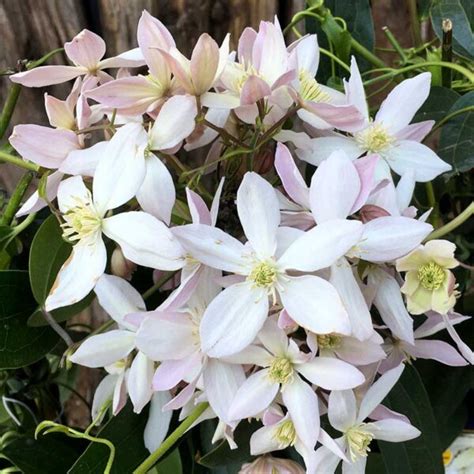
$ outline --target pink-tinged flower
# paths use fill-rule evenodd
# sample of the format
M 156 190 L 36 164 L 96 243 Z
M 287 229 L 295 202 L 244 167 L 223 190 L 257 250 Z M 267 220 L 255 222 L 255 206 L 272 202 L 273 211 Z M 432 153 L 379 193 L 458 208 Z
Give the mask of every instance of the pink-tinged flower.
M 219 79 L 223 71 L 229 55 L 229 33 L 225 38 L 220 48 L 214 40 L 205 32 L 199 38 L 192 52 L 191 59 L 187 59 L 174 45 L 167 50 L 161 50 L 162 55 L 166 58 L 168 64 L 176 79 L 184 90 L 189 94 L 194 95 L 199 97 L 208 91 Z
M 450 270 L 458 266 L 459 262 L 454 257 L 456 245 L 446 240 L 431 240 L 397 261 L 396 265 L 398 272 L 405 272 L 405 282 L 400 291 L 406 295 L 408 311 L 412 314 L 421 314 L 431 310 L 445 314 L 453 308 L 456 302 L 455 279 L 454 275 Z
M 343 460 L 343 472 L 364 472 L 370 445 L 373 439 L 392 442 L 402 442 L 415 438 L 420 435 L 420 431 L 408 423 L 397 418 L 386 418 L 372 422 L 363 421 L 372 414 L 397 382 L 402 372 L 404 367 L 400 365 L 381 376 L 367 391 L 361 401 L 357 403 L 355 395 L 351 390 L 343 391 L 332 391 L 329 396 L 328 415 L 330 424 L 344 435 L 336 441 L 348 455 L 349 462 Z M 316 452 L 316 472 L 334 472 L 341 459 L 323 445 Z
M 310 382 L 327 390 L 342 390 L 355 387 L 363 383 L 365 379 L 362 373 L 350 364 L 334 358 L 316 357 L 301 352 L 294 340 L 288 339 L 284 331 L 279 328 L 274 320 L 268 319 L 258 335 L 263 347 L 251 346 L 225 360 L 243 364 L 254 364 L 264 368 L 251 374 L 237 391 L 231 404 L 228 415 L 230 420 L 239 420 L 256 416 L 268 408 L 278 394 L 280 394 L 294 425 L 296 433 L 308 449 L 314 449 L 319 435 L 319 409 L 317 396 L 313 389 L 302 379 L 301 375 Z
M 295 42 L 288 48 L 290 51 L 288 60 L 289 70 L 296 70 L 297 76 L 292 84 L 296 92 L 296 102 L 300 104 L 302 108 L 297 113 L 300 119 L 317 129 L 323 129 L 336 128 L 343 131 L 351 132 L 359 130 L 364 124 L 365 119 L 363 114 L 359 111 L 357 106 L 349 102 L 347 97 L 342 93 L 318 83 L 315 78 L 319 64 L 319 49 L 316 35 L 309 35 Z
M 180 91 L 176 80 L 172 78 L 171 71 L 162 51 L 168 51 L 176 45 L 168 29 L 157 19 L 150 15 L 147 11 L 143 12 L 138 24 L 137 35 L 138 43 L 150 73 L 146 76 L 140 75 L 120 78 L 106 83 L 97 88 L 88 91 L 87 95 L 105 106 L 118 109 L 122 114 L 129 115 L 142 114 L 146 112 L 151 113 L 157 109 L 165 102 L 167 98 Z
M 152 394 L 152 380 L 154 369 L 154 363 L 146 355 L 139 351 L 133 356 L 132 351 L 136 349 L 136 328 L 125 320 L 126 314 L 146 311 L 145 304 L 141 296 L 129 283 L 122 279 L 111 275 L 103 274 L 96 283 L 95 290 L 99 303 L 118 325 L 118 329 L 113 330 L 87 338 L 69 359 L 73 362 L 88 367 L 105 367 L 114 379 L 116 388 L 118 382 L 124 385 L 125 394 L 128 392 L 136 413 L 140 413 L 144 406 L 150 401 Z M 112 384 L 112 377 L 109 376 L 110 381 L 106 382 L 107 377 L 101 382 Z M 123 406 L 116 401 L 117 408 Z M 120 388 L 114 396 L 116 399 Z M 115 408 L 114 413 L 119 410 Z
M 413 78 L 405 80 L 393 89 L 382 104 L 373 121 L 369 117 L 365 94 L 357 65 L 353 57 L 351 65 L 351 78 L 346 85 L 346 93 L 351 103 L 357 106 L 365 118 L 363 125 L 357 130 L 352 130 L 352 136 L 345 136 L 337 134 L 325 137 L 316 138 L 311 141 L 311 153 L 305 153 L 302 158 L 311 163 L 317 165 L 327 158 L 333 150 L 344 150 L 350 158 L 354 159 L 365 153 L 377 153 L 383 159 L 380 163 L 382 173 L 389 177 L 390 169 L 399 175 L 403 175 L 411 169 L 414 173 L 415 181 L 420 182 L 430 181 L 445 172 L 451 170 L 451 166 L 442 160 L 428 147 L 420 143 L 434 125 L 433 120 L 409 125 L 416 112 L 427 98 L 429 93 L 431 75 L 427 71 Z
M 136 147 L 136 136 L 143 130 L 139 124 L 131 124 L 121 127 L 108 144 L 106 153 L 102 158 L 96 170 L 93 182 L 93 194 L 88 190 L 79 176 L 73 177 L 61 182 L 58 191 L 58 204 L 64 220 L 62 225 L 64 237 L 74 244 L 71 255 L 61 269 L 46 301 L 46 310 L 50 310 L 77 302 L 88 294 L 104 271 L 106 263 L 106 250 L 102 237 L 103 233 L 119 244 L 126 258 L 138 264 L 165 270 L 175 270 L 181 268 L 184 263 L 182 248 L 165 225 L 154 217 L 143 212 L 126 212 L 109 217 L 105 217 L 108 211 L 117 208 L 135 196 L 142 183 L 146 172 L 145 161 L 138 159 L 144 150 Z
M 112 78 L 102 70 L 109 68 L 128 67 L 137 67 L 144 64 L 144 60 L 138 50 L 131 50 L 114 57 L 106 59 L 102 59 L 105 54 L 106 45 L 102 38 L 89 30 L 84 29 L 69 42 L 65 43 L 64 47 L 66 55 L 74 65 L 72 66 L 42 66 L 10 76 L 11 81 L 29 87 L 41 87 L 60 83 L 68 81 L 80 76 L 95 76 L 102 82 L 106 82 Z
M 280 215 L 277 196 L 272 186 L 256 173 L 246 173 L 237 193 L 237 208 L 239 217 L 248 241 L 246 246 L 220 229 L 200 224 L 194 224 L 174 228 L 173 231 L 189 254 L 206 265 L 245 277 L 244 281 L 229 286 L 213 300 L 207 309 L 202 321 L 200 330 L 203 351 L 213 358 L 238 352 L 252 342 L 265 321 L 269 310 L 269 295 L 276 304 L 277 296 L 290 315 L 300 326 L 321 334 L 336 332 L 349 335 L 350 329 L 348 317 L 340 298 L 333 286 L 322 278 L 312 275 L 292 276 L 290 271 L 312 272 L 330 266 L 359 240 L 362 226 L 359 222 L 338 220 L 326 222 L 303 234 L 296 229 L 284 228 L 279 229 Z
M 344 152 L 333 152 L 328 159 L 321 163 L 312 177 L 310 189 L 307 187 L 287 147 L 279 142 L 276 153 L 275 166 L 288 195 L 300 205 L 306 222 L 311 218 L 319 224 L 344 219 L 359 210 L 366 201 L 373 187 L 374 170 L 378 160 L 375 154 L 351 162 Z M 346 257 L 357 257 L 364 260 L 377 263 L 391 261 L 406 254 L 418 246 L 421 242 L 433 229 L 430 225 L 410 218 L 397 216 L 387 216 L 375 219 L 362 226 L 363 231 L 359 241 L 346 253 Z M 332 264 L 330 281 L 337 289 L 348 311 L 355 337 L 360 340 L 368 339 L 373 333 L 371 317 L 364 298 L 351 266 L 343 256 Z

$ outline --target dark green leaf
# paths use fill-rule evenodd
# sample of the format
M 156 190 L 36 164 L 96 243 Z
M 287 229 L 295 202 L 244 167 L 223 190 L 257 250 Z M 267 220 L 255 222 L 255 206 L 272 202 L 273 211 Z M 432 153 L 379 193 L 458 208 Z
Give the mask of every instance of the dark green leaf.
M 4 447 L 1 452 L 6 457 L 25 474 L 65 473 L 70 467 L 78 456 L 84 443 L 79 440 L 75 440 L 68 438 L 60 434 L 51 434 L 47 436 L 42 436 L 37 440 L 31 437 L 22 437 L 15 439 Z
M 39 305 L 43 306 L 53 284 L 60 269 L 71 253 L 72 246 L 63 240 L 61 229 L 55 216 L 51 214 L 43 223 L 40 227 L 33 240 L 30 251 L 29 263 L 29 267 L 31 286 L 34 296 Z M 70 317 L 78 313 L 87 307 L 93 299 L 92 291 L 86 298 L 72 305 L 52 311 L 53 317 L 59 322 L 65 321 Z M 46 324 L 40 312 L 36 311 L 27 323 L 32 326 L 41 326 Z
M 28 327 L 26 322 L 29 316 L 37 306 L 30 289 L 27 271 L 0 271 L 0 321 L 2 329 L 0 333 L 0 368 L 17 368 L 34 363 L 54 348 L 58 340 L 58 336 L 50 327 L 36 328 Z
M 387 397 L 384 402 L 388 407 L 407 416 L 413 425 L 419 429 L 422 434 L 413 440 L 403 443 L 378 442 L 383 458 L 387 474 L 434 474 L 443 474 L 442 451 L 439 440 L 436 422 L 426 390 L 418 373 L 413 366 L 407 365 L 399 381 Z
M 434 0 L 431 9 L 431 21 L 435 32 L 438 37 L 442 39 L 442 23 L 443 19 L 450 19 L 453 24 L 453 49 L 458 54 L 470 58 L 474 58 L 474 38 L 472 28 L 473 18 L 474 10 L 473 12 L 472 0 Z
M 413 121 L 415 122 L 419 122 L 427 120 L 434 120 L 437 122 L 444 118 L 449 112 L 449 111 L 456 101 L 460 96 L 454 91 L 450 89 L 438 86 L 435 86 L 431 88 L 429 96 L 422 106 L 416 114 Z
M 100 430 L 98 437 L 108 439 L 114 444 L 116 451 L 115 459 L 110 473 L 115 474 L 131 473 L 149 454 L 144 445 L 143 435 L 148 416 L 148 409 L 144 409 L 140 415 L 133 413 L 131 404 L 129 403 Z M 104 445 L 92 442 L 68 472 L 70 474 L 82 474 L 99 473 L 103 472 L 107 462 L 109 454 L 109 449 Z
M 158 463 L 155 467 L 157 474 L 182 474 L 183 472 L 180 454 L 178 449 L 176 449 L 162 461 Z
M 468 171 L 474 167 L 474 111 L 469 111 L 461 114 L 448 121 L 442 128 L 438 153 L 441 158 L 452 165 L 454 173 L 460 173 Z M 449 114 L 474 105 L 474 91 L 460 97 L 450 109 Z
M 227 442 L 228 441 L 223 441 L 216 447 L 207 453 L 199 460 L 199 464 L 211 468 L 223 467 L 230 468 L 229 473 L 237 472 L 243 462 L 249 461 L 252 457 L 250 453 L 250 436 L 260 427 L 260 423 L 254 422 L 250 423 L 242 421 L 236 429 L 234 438 L 238 446 L 237 449 L 231 450 Z M 234 472 L 234 466 L 238 470 Z

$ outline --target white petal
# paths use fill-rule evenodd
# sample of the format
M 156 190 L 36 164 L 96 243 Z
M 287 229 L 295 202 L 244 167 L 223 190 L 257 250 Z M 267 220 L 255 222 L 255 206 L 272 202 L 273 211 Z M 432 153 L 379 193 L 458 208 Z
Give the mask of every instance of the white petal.
M 107 374 L 101 381 L 95 390 L 94 395 L 92 406 L 91 415 L 92 420 L 95 420 L 98 425 L 105 415 L 107 410 L 104 410 L 112 400 L 115 386 L 117 381 L 118 376 L 114 374 Z M 99 415 L 101 415 L 99 419 Z
M 118 207 L 134 197 L 142 183 L 145 175 L 145 167 L 144 150 L 147 142 L 146 134 L 141 124 L 135 123 L 128 123 L 120 128 L 109 142 L 104 155 L 100 160 L 95 171 L 93 186 L 94 203 L 101 212 Z
M 47 311 L 51 311 L 57 308 L 73 304 L 83 299 L 94 287 L 98 279 L 103 273 L 105 269 L 107 256 L 106 249 L 101 237 L 99 236 L 95 242 L 79 242 L 74 246 L 71 254 L 61 268 L 45 303 L 45 307 Z
M 305 382 L 303 382 L 299 376 L 295 376 L 292 382 L 285 385 L 282 392 L 283 400 L 287 408 L 299 439 L 310 449 L 313 449 L 317 441 L 319 435 L 320 425 L 319 406 L 317 396 L 311 387 Z
M 152 381 L 154 370 L 154 364 L 146 355 L 139 351 L 136 355 L 129 370 L 127 381 L 127 389 L 134 408 L 134 413 L 140 413 L 146 404 L 150 401 L 152 394 Z
M 240 386 L 231 403 L 229 410 L 228 416 L 230 420 L 239 420 L 250 417 L 253 417 L 264 411 L 272 402 L 279 390 L 279 384 L 270 380 L 268 370 L 264 369 L 257 372 L 249 376 L 245 382 Z
M 370 430 L 374 435 L 375 439 L 391 442 L 402 442 L 410 440 L 420 436 L 421 432 L 416 428 L 410 424 L 400 420 L 392 419 L 387 419 L 370 423 Z
M 375 117 L 375 121 L 383 124 L 388 127 L 392 133 L 399 131 L 410 123 L 416 112 L 426 100 L 429 94 L 431 79 L 431 73 L 426 72 L 418 75 L 413 78 L 405 80 L 394 88 L 383 102 Z
M 231 286 L 223 291 L 211 302 L 203 316 L 200 328 L 202 350 L 212 357 L 221 357 L 237 353 L 253 342 L 268 315 L 269 302 L 265 289 L 254 288 L 251 283 L 245 282 Z
M 411 317 L 408 313 L 402 298 L 399 285 L 395 279 L 382 270 L 376 269 L 369 274 L 369 285 L 376 289 L 374 303 L 378 310 L 383 321 L 390 329 L 395 336 L 411 344 L 414 344 L 413 321 Z
M 316 138 L 311 140 L 311 150 L 303 149 L 298 149 L 296 153 L 299 158 L 313 165 L 318 166 L 326 159 L 330 156 L 332 152 L 339 150 L 345 152 L 350 159 L 353 160 L 360 156 L 363 152 L 357 144 L 355 140 L 351 138 L 343 136 L 331 136 L 325 137 Z
M 103 274 L 99 279 L 94 289 L 101 307 L 118 323 L 128 329 L 132 330 L 136 327 L 124 321 L 124 317 L 129 314 L 147 310 L 141 294 L 129 283 L 123 279 L 113 275 Z
M 345 258 L 341 258 L 331 266 L 331 270 L 330 283 L 336 288 L 347 311 L 352 329 L 352 335 L 360 340 L 367 340 L 374 332 L 370 313 L 367 304 L 353 273 L 351 266 Z
M 351 58 L 351 74 L 349 79 L 347 83 L 344 81 L 345 90 L 348 103 L 355 105 L 357 108 L 363 115 L 368 122 L 369 118 L 369 114 L 367 102 L 364 88 L 362 80 L 355 57 L 353 55 Z
M 362 384 L 365 380 L 363 374 L 357 369 L 351 365 L 343 361 L 330 357 L 317 357 L 310 361 L 296 366 L 297 370 L 305 376 L 311 382 L 328 390 L 344 390 L 355 387 Z
M 206 265 L 233 273 L 245 274 L 246 264 L 241 257 L 245 249 L 243 244 L 223 231 L 217 228 L 200 224 L 192 224 L 173 228 L 172 231 L 176 236 L 186 250 L 193 257 Z
M 418 246 L 433 229 L 431 225 L 411 218 L 395 216 L 383 216 L 366 223 L 363 228 L 363 234 L 360 243 L 355 247 L 354 252 L 358 257 L 371 262 L 386 262 L 394 260 L 407 254 Z
M 280 214 L 278 200 L 272 186 L 264 179 L 257 174 L 252 172 L 247 172 L 244 177 L 237 193 L 237 208 L 240 220 L 246 236 L 255 251 L 260 258 L 265 258 L 272 257 L 276 250 L 276 231 L 280 223 Z
M 125 212 L 103 220 L 103 233 L 119 244 L 125 257 L 137 264 L 161 270 L 176 270 L 182 268 L 185 262 L 182 248 L 172 233 L 163 223 L 152 216 L 143 212 Z
M 152 150 L 161 150 L 173 148 L 177 145 L 185 138 L 191 134 L 195 127 L 195 118 L 197 114 L 196 99 L 188 95 L 178 95 L 172 97 L 165 102 L 158 115 L 150 133 L 150 146 Z
M 253 433 L 250 439 L 250 450 L 252 455 L 258 455 L 279 450 L 281 449 L 280 444 L 275 435 L 279 425 L 271 425 L 269 426 L 264 426 Z
M 88 338 L 80 345 L 78 349 L 69 359 L 74 363 L 94 368 L 110 365 L 127 356 L 135 348 L 135 333 L 125 330 L 112 330 L 105 333 L 96 335 Z
M 350 334 L 351 329 L 347 313 L 335 288 L 329 283 L 321 278 L 314 276 L 308 275 L 300 277 L 290 277 L 285 281 L 283 290 L 279 293 L 284 307 L 292 318 L 302 327 L 318 334 L 328 334 L 334 332 L 342 334 Z
M 151 316 L 147 317 L 141 324 L 136 336 L 136 344 L 139 349 L 151 359 L 155 361 L 172 360 L 177 360 L 182 359 L 190 355 L 196 351 L 193 334 L 195 327 L 187 314 L 171 313 L 169 315 Z
M 151 452 L 155 451 L 161 444 L 164 440 L 168 431 L 172 415 L 172 411 L 163 411 L 163 408 L 171 399 L 169 392 L 155 392 L 151 400 L 150 409 L 147 423 L 144 432 L 144 443 L 147 449 Z
M 328 415 L 331 426 L 332 426 L 339 431 L 344 433 L 349 428 L 355 424 L 357 414 L 356 399 L 352 390 L 335 390 L 330 393 L 328 403 Z
M 214 411 L 220 419 L 226 422 L 232 421 L 228 417 L 229 408 L 233 397 L 245 380 L 245 375 L 242 367 L 238 365 L 228 364 L 215 359 L 209 359 L 203 372 L 203 380 L 205 391 L 208 397 L 209 403 Z
M 385 398 L 399 379 L 404 369 L 404 365 L 400 363 L 400 365 L 388 371 L 384 374 L 370 387 L 361 401 L 357 421 L 361 422 L 371 414 L 375 409 Z
M 336 218 L 344 219 L 349 215 L 361 189 L 361 181 L 358 173 L 353 163 L 349 160 L 345 154 L 338 151 L 334 153 L 318 167 L 312 178 L 310 190 L 310 195 L 311 209 L 317 223 Z
M 390 166 L 397 174 L 402 175 L 409 171 L 414 172 L 416 182 L 426 182 L 432 180 L 441 174 L 451 170 L 452 166 L 441 159 L 438 155 L 425 145 L 411 140 L 401 140 L 385 154 L 385 158 Z
M 169 226 L 176 195 L 173 180 L 168 170 L 161 160 L 153 154 L 151 154 L 145 158 L 146 171 L 144 179 L 136 195 L 138 201 L 143 210 L 161 220 Z
M 76 176 L 63 180 L 65 181 L 60 182 L 57 193 L 59 211 L 64 214 L 72 208 L 76 207 L 78 199 L 84 202 L 91 202 L 91 194 L 84 184 L 83 180 L 81 176 Z
M 61 172 L 72 175 L 93 176 L 100 160 L 106 152 L 109 142 L 102 141 L 88 148 L 79 150 L 75 150 L 69 153 L 59 168 Z
M 352 221 L 340 219 L 335 219 L 330 221 L 324 222 L 318 225 L 298 238 L 287 250 L 279 260 L 278 262 L 283 268 L 309 272 L 328 267 L 345 254 L 359 241 L 362 234 L 363 228 L 362 224 L 358 221 Z

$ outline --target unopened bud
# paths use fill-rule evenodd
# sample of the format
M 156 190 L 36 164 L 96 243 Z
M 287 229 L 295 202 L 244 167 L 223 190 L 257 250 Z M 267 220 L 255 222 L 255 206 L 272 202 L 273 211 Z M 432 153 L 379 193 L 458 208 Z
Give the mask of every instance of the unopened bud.
M 238 474 L 304 474 L 305 470 L 300 465 L 294 461 L 287 459 L 276 458 L 266 455 L 258 458 L 251 463 L 244 464 Z
M 368 204 L 370 205 L 364 205 L 360 210 L 360 214 L 362 222 L 365 223 L 380 217 L 389 216 L 390 214 L 384 209 L 378 206 Z
M 130 280 L 132 275 L 136 268 L 136 264 L 126 259 L 120 247 L 116 247 L 112 254 L 111 261 L 111 272 L 112 274 L 128 280 Z

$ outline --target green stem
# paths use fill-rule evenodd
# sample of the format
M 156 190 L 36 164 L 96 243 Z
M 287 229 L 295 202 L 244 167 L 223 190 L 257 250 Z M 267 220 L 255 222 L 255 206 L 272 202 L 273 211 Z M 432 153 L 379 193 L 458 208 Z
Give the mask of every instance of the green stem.
M 470 72 L 468 69 L 463 67 L 458 64 L 440 61 L 428 61 L 419 63 L 407 66 L 403 68 L 397 69 L 390 72 L 364 82 L 364 85 L 367 86 L 380 81 L 385 80 L 410 71 L 414 70 L 421 69 L 431 66 L 436 66 L 448 68 L 455 70 L 463 75 L 469 79 L 469 81 L 474 83 L 474 73 Z
M 18 84 L 13 84 L 11 87 L 0 117 L 0 140 L 2 139 L 8 127 L 15 108 L 17 102 L 21 91 L 21 86 Z
M 339 58 L 331 52 L 321 47 L 319 47 L 320 52 L 332 59 L 332 60 L 338 64 L 344 69 L 350 73 L 350 67 Z
M 400 57 L 402 64 L 406 64 L 407 60 L 407 58 L 403 49 L 393 34 L 387 26 L 384 26 L 382 29 L 388 40 L 392 45 Z
M 15 165 L 22 168 L 36 172 L 39 171 L 40 167 L 34 163 L 27 161 L 15 156 L 0 150 L 0 161 L 7 162 Z
M 36 213 L 31 213 L 19 224 L 14 227 L 13 228 L 13 232 L 15 237 L 21 233 L 24 230 L 34 221 L 36 217 Z
M 371 52 L 351 36 L 351 46 L 353 50 L 365 59 L 372 64 L 377 67 L 381 67 L 382 68 L 387 66 L 384 62 Z
M 165 274 L 161 279 L 160 279 L 154 285 L 144 292 L 142 296 L 144 300 L 146 300 L 165 284 L 169 281 L 176 275 L 176 271 Z
M 412 27 L 413 39 L 416 47 L 420 47 L 423 43 L 421 35 L 421 31 L 420 24 L 418 17 L 417 0 L 407 0 L 407 4 L 409 12 L 411 27 Z
M 18 183 L 10 199 L 0 220 L 0 225 L 10 225 L 13 220 L 16 213 L 27 190 L 29 185 L 31 182 L 33 177 L 33 173 L 27 171 L 22 177 Z
M 472 216 L 474 215 L 474 202 L 471 203 L 464 211 L 451 221 L 440 228 L 433 231 L 425 240 L 430 240 L 437 239 L 451 232 L 462 224 Z
M 470 112 L 474 112 L 474 106 L 468 106 L 453 112 L 449 114 L 442 119 L 433 127 L 429 133 L 425 138 L 425 140 L 430 136 L 438 129 L 447 122 L 453 118 L 459 115 Z
M 201 415 L 208 408 L 209 404 L 207 402 L 199 404 L 183 422 L 167 437 L 159 447 L 159 448 L 149 455 L 133 472 L 133 474 L 146 474 L 157 462 L 183 435 Z

